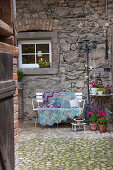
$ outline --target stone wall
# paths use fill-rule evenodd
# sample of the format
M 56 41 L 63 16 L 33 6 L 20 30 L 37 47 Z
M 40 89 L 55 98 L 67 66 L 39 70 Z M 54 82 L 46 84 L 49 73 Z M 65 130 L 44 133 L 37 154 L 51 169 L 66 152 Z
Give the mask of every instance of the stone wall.
M 57 44 L 58 52 L 58 73 L 54 74 L 55 75 L 49 74 L 45 75 L 41 74 L 25 74 L 23 81 L 23 96 L 24 112 L 25 118 L 32 118 L 34 112 L 32 111 L 31 98 L 35 97 L 35 93 L 41 91 L 56 91 L 71 90 L 71 82 L 74 82 L 74 86 L 72 90 L 76 92 L 83 92 L 84 96 L 86 96 L 86 78 L 85 80 L 86 70 L 85 65 L 86 61 L 85 52 L 78 50 L 78 39 L 84 39 L 87 35 L 90 40 L 96 38 L 99 42 L 95 51 L 90 51 L 89 60 L 90 64 L 93 68 L 90 72 L 90 79 L 94 79 L 94 74 L 97 76 L 101 76 L 105 87 L 109 83 L 111 86 L 111 73 L 105 72 L 103 68 L 106 64 L 111 62 L 111 30 L 113 26 L 113 1 L 111 0 L 108 1 L 108 11 L 106 11 L 105 1 L 91 0 L 37 0 L 17 0 L 17 21 L 16 28 L 17 32 L 24 31 L 46 31 L 50 32 L 57 31 L 57 36 L 58 40 Z M 108 31 L 109 49 L 109 58 L 107 61 L 105 58 L 105 50 L 106 28 L 105 23 L 109 23 Z M 20 98 L 21 100 L 21 93 Z

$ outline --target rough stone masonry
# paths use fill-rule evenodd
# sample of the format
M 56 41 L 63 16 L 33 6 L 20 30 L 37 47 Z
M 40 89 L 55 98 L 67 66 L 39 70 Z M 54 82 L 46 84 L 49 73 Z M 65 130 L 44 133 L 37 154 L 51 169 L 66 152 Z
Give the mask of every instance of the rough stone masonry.
M 23 112 L 20 106 L 20 115 L 24 113 L 25 118 L 32 118 L 34 113 L 32 109 L 31 99 L 35 97 L 35 92 L 50 91 L 67 91 L 71 90 L 71 82 L 75 83 L 72 90 L 76 92 L 83 92 L 84 96 L 86 96 L 86 77 L 85 79 L 86 71 L 85 65 L 86 61 L 86 57 L 84 52 L 78 49 L 78 39 L 84 39 L 87 35 L 90 40 L 96 38 L 99 42 L 95 51 L 90 51 L 89 59 L 90 65 L 93 68 L 90 72 L 90 79 L 94 79 L 94 74 L 98 77 L 100 73 L 104 86 L 111 83 L 111 72 L 104 72 L 104 65 L 111 63 L 111 38 L 112 40 L 111 30 L 113 26 L 113 0 L 108 0 L 107 9 L 105 1 L 91 0 L 28 0 L 16 0 L 17 12 L 17 19 L 16 28 L 17 32 L 26 31 L 57 32 L 57 42 L 54 47 L 58 49 L 57 60 L 58 64 L 57 65 L 58 72 L 51 74 L 51 72 L 44 74 L 40 72 L 36 74 L 31 73 L 25 75 L 23 79 L 23 101 L 21 101 L 21 92 L 20 95 L 20 100 L 19 98 L 20 105 L 24 105 Z M 105 58 L 105 49 L 106 29 L 108 29 L 108 33 L 109 57 L 107 61 Z M 105 27 L 105 23 L 109 23 L 109 27 Z

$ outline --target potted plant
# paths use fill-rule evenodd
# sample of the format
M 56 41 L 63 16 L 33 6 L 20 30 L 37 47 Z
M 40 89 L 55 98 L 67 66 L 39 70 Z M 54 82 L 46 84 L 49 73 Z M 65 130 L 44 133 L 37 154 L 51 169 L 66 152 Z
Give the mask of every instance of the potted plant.
M 91 93 L 94 95 L 96 95 L 97 91 L 98 87 L 97 89 L 97 83 L 96 85 L 95 81 L 90 81 L 91 89 Z
M 19 70 L 17 71 L 18 79 L 18 89 L 22 89 L 22 84 L 21 80 L 22 80 L 24 76 L 23 71 Z
M 111 89 L 109 85 L 109 83 L 105 88 L 105 92 L 107 95 L 111 94 Z
M 92 131 L 96 131 L 97 129 L 97 123 L 96 119 L 97 121 L 96 116 L 92 116 L 89 118 L 90 124 L 90 126 Z M 91 114 L 91 113 L 90 112 L 90 114 Z
M 51 63 L 49 62 L 44 62 L 42 61 L 38 63 L 41 69 L 42 68 L 46 68 L 50 67 Z
M 98 120 L 100 131 L 100 132 L 105 133 L 107 129 L 107 120 L 105 116 L 101 116 L 99 120 Z
M 90 126 L 92 131 L 96 131 L 97 129 L 97 117 L 98 119 L 97 115 L 97 111 L 95 107 L 91 106 L 90 107 L 90 112 L 88 113 L 89 115 Z
M 99 88 L 97 89 L 98 95 L 103 95 L 104 89 L 105 88 Z
M 96 83 L 98 87 L 99 88 L 103 88 L 103 86 L 102 79 L 99 77 L 96 78 Z
M 107 126 L 106 112 L 105 111 L 103 107 L 102 110 L 98 110 L 97 113 L 98 111 L 97 117 L 98 115 L 97 121 L 99 125 L 100 131 L 100 132 L 104 132 L 102 133 L 106 132 Z

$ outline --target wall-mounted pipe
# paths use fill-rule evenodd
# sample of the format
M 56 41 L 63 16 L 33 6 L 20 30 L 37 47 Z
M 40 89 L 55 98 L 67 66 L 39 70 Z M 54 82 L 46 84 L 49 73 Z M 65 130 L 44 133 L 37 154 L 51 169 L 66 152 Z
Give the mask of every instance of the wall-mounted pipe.
M 13 23 L 14 35 L 14 45 L 17 45 L 16 36 L 16 30 L 15 26 L 16 18 L 16 0 L 13 0 L 13 14 L 14 18 Z
M 13 8 L 14 18 L 14 22 L 16 19 L 16 0 L 13 0 Z

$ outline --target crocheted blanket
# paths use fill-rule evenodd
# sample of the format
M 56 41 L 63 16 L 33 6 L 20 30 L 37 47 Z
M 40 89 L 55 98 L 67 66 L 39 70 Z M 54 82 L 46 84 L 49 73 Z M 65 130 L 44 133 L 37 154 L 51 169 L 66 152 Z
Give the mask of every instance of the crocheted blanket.
M 83 109 L 79 107 L 73 108 L 72 108 L 68 105 L 70 100 L 72 100 L 76 99 L 75 93 L 73 92 L 45 92 L 43 95 L 43 101 L 44 105 L 40 106 L 39 105 L 38 112 L 38 121 L 42 126 L 47 125 L 51 126 L 55 123 L 60 123 L 62 121 L 66 122 L 68 118 L 73 119 L 74 119 L 75 116 L 80 116 L 83 111 Z M 65 106 L 64 104 L 64 100 L 66 104 Z

